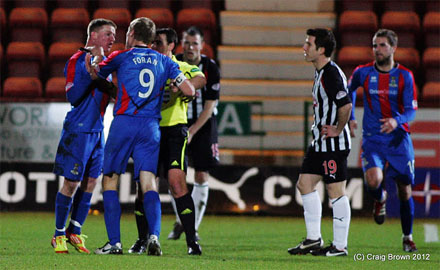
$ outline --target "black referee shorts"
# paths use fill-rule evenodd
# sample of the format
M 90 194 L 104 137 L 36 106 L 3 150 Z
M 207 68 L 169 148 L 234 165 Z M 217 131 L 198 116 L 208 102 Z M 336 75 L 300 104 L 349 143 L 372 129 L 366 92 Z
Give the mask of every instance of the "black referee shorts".
M 323 181 L 327 184 L 344 181 L 347 180 L 347 160 L 350 150 L 339 151 L 331 152 L 315 152 L 313 148 L 309 146 L 306 154 L 304 158 L 300 173 L 303 174 L 312 174 L 319 175 L 323 176 Z
M 160 127 L 161 133 L 160 149 L 159 158 L 158 173 L 162 173 L 166 178 L 168 170 L 173 169 L 179 169 L 186 172 L 187 170 L 188 163 L 186 151 L 188 135 L 188 127 L 184 124 L 178 124 L 178 125 L 167 127 Z

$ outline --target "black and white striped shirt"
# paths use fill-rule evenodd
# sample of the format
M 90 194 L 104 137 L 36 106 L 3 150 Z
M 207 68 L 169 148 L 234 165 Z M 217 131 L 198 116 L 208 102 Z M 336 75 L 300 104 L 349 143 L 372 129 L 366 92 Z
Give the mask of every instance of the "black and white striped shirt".
M 329 137 L 324 140 L 320 133 L 322 125 L 337 125 L 338 115 L 337 110 L 341 107 L 351 102 L 351 100 L 348 94 L 347 81 L 343 71 L 332 60 L 319 70 L 315 70 L 315 78 L 312 92 L 313 98 L 314 121 L 311 130 L 313 138 L 311 145 L 315 152 L 331 152 L 349 150 L 351 147 L 351 139 L 348 124 L 346 124 L 343 130 L 338 137 Z

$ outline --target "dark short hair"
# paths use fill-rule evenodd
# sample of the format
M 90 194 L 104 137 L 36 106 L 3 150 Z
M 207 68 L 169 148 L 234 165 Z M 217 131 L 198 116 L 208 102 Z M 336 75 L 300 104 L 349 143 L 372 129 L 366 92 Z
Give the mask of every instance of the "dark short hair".
M 202 30 L 196 26 L 191 26 L 186 30 L 183 32 L 187 34 L 188 35 L 193 36 L 200 35 L 202 41 L 203 39 L 204 41 L 204 35 Z
M 178 42 L 178 38 L 177 34 L 175 30 L 171 28 L 161 28 L 156 30 L 156 35 L 164 34 L 166 35 L 166 39 L 168 44 L 172 43 L 177 44 Z
M 398 42 L 398 38 L 397 34 L 393 31 L 388 29 L 379 29 L 375 34 L 373 38 L 380 37 L 386 37 L 389 43 L 392 47 L 397 46 Z
M 130 24 L 129 29 L 134 31 L 134 39 L 145 43 L 148 44 L 152 42 L 155 36 L 156 32 L 156 27 L 154 23 L 151 19 L 144 17 L 134 19 Z
M 335 37 L 332 31 L 327 29 L 321 28 L 315 28 L 313 29 L 308 29 L 307 31 L 307 35 L 312 36 L 316 37 L 315 38 L 316 49 L 323 47 L 325 50 L 324 55 L 329 58 L 336 47 L 336 42 Z
M 112 21 L 107 19 L 99 18 L 93 20 L 88 24 L 87 31 L 87 35 L 90 36 L 91 32 L 95 32 L 99 31 L 102 26 L 106 25 L 110 25 L 117 29 L 117 28 L 116 24 Z

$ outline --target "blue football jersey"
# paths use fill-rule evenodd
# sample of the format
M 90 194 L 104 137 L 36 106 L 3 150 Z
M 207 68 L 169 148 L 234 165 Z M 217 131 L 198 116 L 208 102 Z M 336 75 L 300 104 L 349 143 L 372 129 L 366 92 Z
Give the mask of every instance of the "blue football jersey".
M 382 124 L 379 120 L 385 118 L 395 118 L 399 128 L 409 133 L 408 121 L 414 118 L 417 107 L 417 92 L 413 74 L 410 70 L 399 64 L 388 72 L 382 72 L 378 71 L 373 62 L 364 65 L 358 66 L 354 71 L 349 81 L 349 89 L 352 94 L 353 99 L 355 96 L 355 92 L 358 87 L 363 87 L 364 91 L 363 105 L 364 103 L 363 130 L 364 136 L 373 136 L 377 135 L 388 136 L 379 132 Z M 353 113 L 351 119 L 355 119 Z
M 100 70 L 98 74 L 100 77 L 105 78 L 114 71 L 117 71 L 118 91 L 115 102 L 114 111 L 114 116 L 122 114 L 134 116 L 153 117 L 160 119 L 160 113 L 164 89 L 167 79 L 176 79 L 181 73 L 178 64 L 173 61 L 168 57 L 146 47 L 135 47 L 130 49 L 113 52 L 107 59 L 99 64 Z
M 78 50 L 67 62 L 65 66 L 64 73 L 66 80 L 65 88 L 67 99 L 72 104 L 72 109 L 67 114 L 65 118 L 63 128 L 72 132 L 99 132 L 103 130 L 103 118 L 105 111 L 110 99 L 109 95 L 100 91 L 97 89 L 88 89 L 92 81 L 89 74 L 86 69 L 85 64 L 85 60 L 86 52 Z

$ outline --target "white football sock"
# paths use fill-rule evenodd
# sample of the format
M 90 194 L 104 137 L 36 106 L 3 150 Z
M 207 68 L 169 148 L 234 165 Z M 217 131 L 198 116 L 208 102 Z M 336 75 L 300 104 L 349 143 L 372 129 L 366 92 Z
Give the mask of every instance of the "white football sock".
M 202 184 L 194 183 L 194 186 L 192 192 L 192 197 L 194 202 L 195 210 L 195 227 L 196 231 L 197 231 L 200 225 L 204 215 L 206 208 L 208 200 L 209 191 L 209 187 L 207 183 Z
M 307 233 L 307 239 L 314 240 L 321 238 L 321 233 L 320 229 L 321 225 L 322 207 L 319 195 L 316 190 L 308 194 L 301 195 L 303 203 L 305 221 Z
M 337 249 L 342 250 L 347 247 L 347 242 L 350 222 L 351 216 L 351 211 L 348 196 L 342 196 L 338 198 L 331 200 L 333 209 L 333 244 Z
M 177 209 L 175 200 L 173 196 L 172 195 L 170 190 L 168 190 L 169 195 L 170 195 L 172 207 L 173 207 L 174 212 L 176 216 L 176 222 L 180 224 L 182 224 L 179 217 L 177 213 Z

